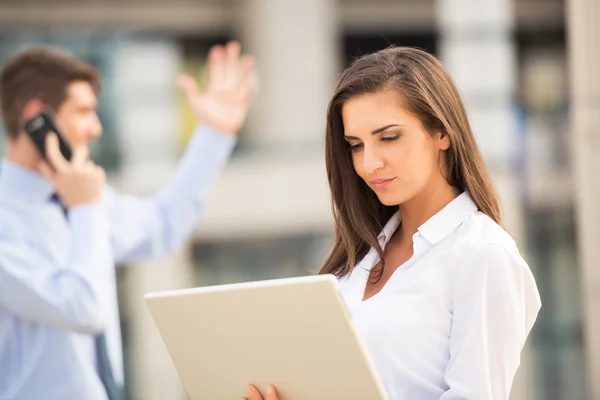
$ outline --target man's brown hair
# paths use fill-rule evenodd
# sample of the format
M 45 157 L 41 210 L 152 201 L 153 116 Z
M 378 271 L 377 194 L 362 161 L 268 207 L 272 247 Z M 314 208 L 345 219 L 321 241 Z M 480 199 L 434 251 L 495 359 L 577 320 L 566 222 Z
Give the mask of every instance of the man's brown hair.
M 89 83 L 97 94 L 99 92 L 101 83 L 99 72 L 91 65 L 78 59 L 66 52 L 57 49 L 44 47 L 46 48 L 31 48 L 21 51 L 8 61 L 0 71 L 0 106 L 4 125 L 9 139 L 15 139 L 21 130 L 20 122 L 23 110 L 27 102 L 33 99 L 38 99 L 54 110 L 58 110 L 67 97 L 67 90 L 70 84 L 77 81 L 83 81 Z

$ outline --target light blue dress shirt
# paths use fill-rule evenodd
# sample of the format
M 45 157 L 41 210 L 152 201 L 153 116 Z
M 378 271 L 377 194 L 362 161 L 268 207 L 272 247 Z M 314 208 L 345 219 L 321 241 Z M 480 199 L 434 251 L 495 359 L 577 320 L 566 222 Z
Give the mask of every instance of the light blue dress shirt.
M 234 136 L 226 136 L 202 124 L 197 129 L 171 180 L 156 196 L 145 198 L 123 195 L 110 188 L 105 191 L 102 205 L 84 205 L 72 207 L 66 219 L 59 204 L 50 200 L 55 188 L 40 175 L 4 159 L 0 173 L 0 400 L 106 400 L 106 394 L 97 374 L 93 336 L 101 332 L 106 332 L 109 355 L 117 382 L 124 382 L 114 264 L 165 255 L 177 249 L 194 232 L 208 192 L 226 163 L 235 142 Z

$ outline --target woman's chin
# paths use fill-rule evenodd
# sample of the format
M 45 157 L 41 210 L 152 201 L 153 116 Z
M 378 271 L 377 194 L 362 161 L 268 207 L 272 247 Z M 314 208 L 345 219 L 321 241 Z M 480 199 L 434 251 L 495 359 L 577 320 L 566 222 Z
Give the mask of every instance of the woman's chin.
M 389 193 L 377 193 L 379 201 L 384 205 L 387 206 L 397 206 L 403 203 L 406 199 L 405 199 L 401 196 L 396 195 Z

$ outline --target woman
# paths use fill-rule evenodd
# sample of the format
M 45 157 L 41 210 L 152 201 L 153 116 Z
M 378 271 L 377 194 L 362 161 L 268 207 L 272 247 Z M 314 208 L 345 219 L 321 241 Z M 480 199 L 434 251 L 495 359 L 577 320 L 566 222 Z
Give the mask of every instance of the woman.
M 390 400 L 507 400 L 525 341 L 536 319 L 541 303 L 533 276 L 510 236 L 503 230 L 497 197 L 470 128 L 465 110 L 455 85 L 439 61 L 425 52 L 409 48 L 389 48 L 356 60 L 342 75 L 329 106 L 326 139 L 326 159 L 335 220 L 335 245 L 320 272 L 338 275 L 342 294 Z M 250 399 L 261 399 L 261 395 L 250 386 Z M 276 390 L 271 388 L 265 399 L 276 400 Z

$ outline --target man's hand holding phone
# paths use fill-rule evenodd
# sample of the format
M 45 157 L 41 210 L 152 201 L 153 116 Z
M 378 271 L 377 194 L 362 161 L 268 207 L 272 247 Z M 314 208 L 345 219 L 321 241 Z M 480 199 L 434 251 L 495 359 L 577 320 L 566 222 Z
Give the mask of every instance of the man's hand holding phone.
M 47 160 L 42 162 L 40 169 L 42 174 L 53 183 L 61 200 L 68 209 L 78 205 L 89 204 L 100 204 L 102 200 L 102 194 L 106 181 L 106 176 L 105 171 L 90 160 L 87 149 L 83 148 L 78 148 L 74 149 L 71 161 L 66 160 L 60 150 L 58 138 L 55 133 L 49 133 L 45 139 L 45 148 Z

